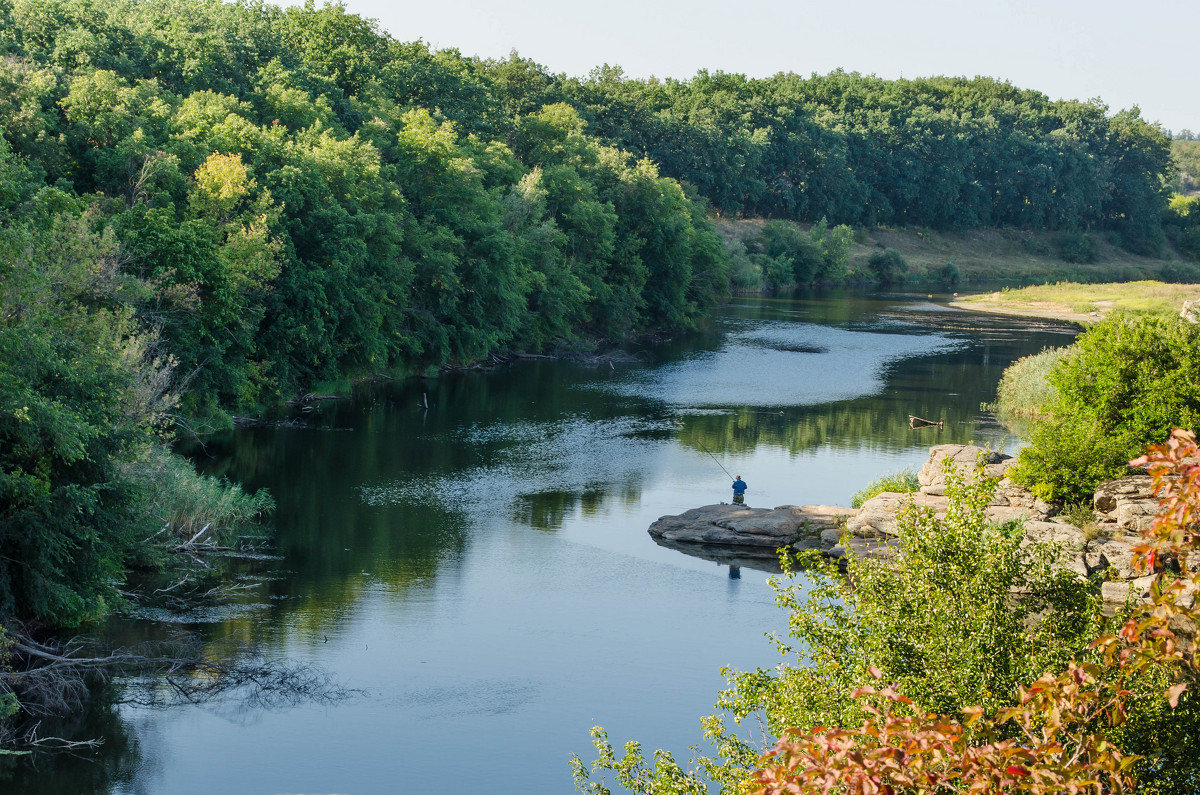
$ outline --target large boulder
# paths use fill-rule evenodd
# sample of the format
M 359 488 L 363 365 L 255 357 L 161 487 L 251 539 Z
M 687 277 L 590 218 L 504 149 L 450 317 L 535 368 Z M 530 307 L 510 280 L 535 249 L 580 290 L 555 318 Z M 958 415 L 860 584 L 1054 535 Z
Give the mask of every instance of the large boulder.
M 1015 460 L 1010 456 L 973 445 L 945 444 L 930 447 L 929 457 L 918 474 L 921 492 L 930 495 L 940 496 L 945 494 L 945 474 L 943 461 L 948 458 L 953 462 L 953 467 L 969 482 L 974 478 L 977 462 L 981 460 L 985 466 L 985 476 L 1001 478 L 1006 470 Z
M 846 528 L 848 535 L 859 538 L 885 538 L 901 536 L 898 526 L 898 512 L 903 505 L 910 503 L 918 508 L 932 510 L 937 518 L 945 518 L 949 499 L 943 495 L 918 492 L 909 494 L 905 493 L 884 492 L 869 499 L 862 505 L 857 514 L 848 520 Z M 1041 520 L 1045 518 L 1045 514 L 1019 504 L 998 504 L 994 502 L 985 509 L 988 520 L 999 523 L 1014 521 Z
M 1103 525 L 1115 525 L 1115 532 L 1137 535 L 1149 528 L 1159 507 L 1158 501 L 1153 492 L 1152 478 L 1148 475 L 1133 475 L 1102 483 L 1098 486 L 1093 499 L 1093 506 L 1097 516 L 1097 522 Z
M 690 509 L 682 514 L 662 517 L 650 525 L 649 532 L 653 538 L 675 542 L 764 547 L 773 548 L 807 542 L 807 548 L 819 548 L 823 533 L 836 528 L 841 516 L 852 513 L 853 509 L 830 506 L 780 506 L 774 509 L 754 508 L 741 505 L 719 504 Z

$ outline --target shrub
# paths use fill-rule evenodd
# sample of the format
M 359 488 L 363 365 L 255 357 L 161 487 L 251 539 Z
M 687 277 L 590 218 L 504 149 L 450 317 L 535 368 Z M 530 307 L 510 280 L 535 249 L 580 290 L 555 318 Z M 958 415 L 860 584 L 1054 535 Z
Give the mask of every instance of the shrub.
M 166 538 L 187 541 L 203 530 L 203 539 L 216 541 L 223 545 L 232 545 L 240 534 L 255 526 L 275 508 L 274 500 L 264 488 L 253 494 L 246 493 L 240 485 L 198 473 L 189 461 L 161 446 L 151 447 L 142 459 L 127 466 L 128 477 L 139 487 L 141 511 L 167 530 Z
M 960 274 L 954 262 L 948 261 L 935 271 L 935 276 L 938 281 L 952 285 L 957 284 L 960 280 Z
M 870 718 L 869 706 L 852 694 L 880 676 L 916 698 L 913 712 L 954 712 L 976 703 L 991 711 L 1012 706 L 1018 700 L 1017 685 L 1066 666 L 1102 628 L 1098 602 L 1086 584 L 1053 567 L 1054 547 L 1037 544 L 1026 546 L 1021 526 L 989 524 L 984 513 L 997 482 L 979 471 L 970 483 L 948 470 L 949 512 L 940 520 L 930 511 L 909 506 L 899 516 L 905 554 L 886 560 L 850 557 L 844 577 L 835 565 L 805 556 L 806 577 L 773 578 L 780 605 L 791 611 L 789 637 L 775 642 L 788 661 L 774 668 L 739 673 L 725 672 L 732 686 L 721 694 L 717 706 L 740 724 L 755 713 L 764 719 L 766 733 L 779 738 L 789 731 L 809 732 L 820 726 L 853 727 Z M 577 787 L 588 792 L 607 792 L 603 784 L 591 780 L 592 773 L 613 772 L 619 784 L 647 793 L 708 793 L 704 779 L 723 784 L 722 792 L 740 792 L 759 761 L 760 748 L 734 734 L 721 715 L 703 719 L 705 734 L 716 743 L 717 756 L 697 758 L 697 773 L 685 773 L 670 755 L 659 752 L 648 766 L 637 743 L 626 744 L 625 755 L 619 759 L 600 728 L 593 731 L 599 758 L 588 770 L 577 757 L 573 761 Z M 1030 595 L 1014 602 L 1013 592 Z
M 868 258 L 868 267 L 880 283 L 887 284 L 903 281 L 910 267 L 900 253 L 894 249 L 888 248 L 881 251 L 873 251 Z
M 1043 415 L 1046 406 L 1056 394 L 1047 377 L 1054 365 L 1071 352 L 1071 347 L 1043 349 L 1040 353 L 1018 359 L 1006 368 L 997 387 L 996 413 L 1008 424 L 1018 424 L 1032 420 Z
M 1097 261 L 1099 254 L 1099 248 L 1094 238 L 1084 232 L 1068 232 L 1060 235 L 1057 240 L 1057 250 L 1059 258 L 1069 263 L 1082 264 L 1089 264 Z
M 1091 643 L 1091 660 L 1071 661 L 1060 674 L 1047 673 L 1020 690 L 1019 705 L 994 711 L 974 704 L 959 711 L 962 717 L 926 712 L 893 685 L 859 687 L 852 694 L 869 714 L 860 724 L 788 731 L 764 759 L 749 791 L 763 795 L 813 795 L 835 791 L 860 793 L 917 792 L 1028 793 L 1101 792 L 1193 793 L 1200 778 L 1200 711 L 1194 688 L 1200 681 L 1194 645 L 1179 642 L 1175 628 L 1196 626 L 1200 616 L 1194 595 L 1200 587 L 1200 576 L 1187 562 L 1200 548 L 1194 525 L 1200 517 L 1200 453 L 1192 433 L 1175 430 L 1169 443 L 1130 463 L 1149 464 L 1162 508 L 1137 551 L 1139 564 L 1152 571 L 1159 560 L 1179 561 L 1180 575 L 1160 570 L 1150 591 L 1149 603 L 1133 609 L 1116 634 L 1104 634 Z M 870 668 L 872 679 L 885 682 L 886 671 Z
M 861 490 L 855 493 L 851 500 L 851 507 L 860 508 L 866 501 L 883 492 L 911 493 L 919 490 L 920 484 L 915 473 L 912 469 L 906 469 L 899 472 L 883 476 L 870 483 Z
M 1088 499 L 1100 482 L 1124 475 L 1127 461 L 1148 445 L 1165 439 L 1173 427 L 1200 425 L 1200 327 L 1175 317 L 1115 315 L 1104 319 L 1079 337 L 1071 353 L 1058 359 L 1046 377 L 1055 394 L 1041 405 L 1045 416 L 1037 419 L 1011 476 L 1043 499 L 1058 502 Z
M 799 284 L 811 283 L 821 268 L 822 264 L 821 252 L 810 236 L 794 223 L 785 221 L 773 220 L 764 225 L 762 233 L 762 247 L 768 256 L 777 259 L 785 259 L 790 262 L 791 272 L 790 277 L 785 281 Z
M 829 226 L 827 221 L 824 217 L 810 229 L 810 239 L 820 253 L 820 266 L 813 279 L 824 282 L 838 282 L 843 280 L 847 273 L 847 266 L 854 237 L 853 229 L 846 225 Z
M 763 288 L 763 275 L 760 266 L 751 259 L 752 255 L 748 254 L 744 243 L 740 240 L 735 240 L 727 244 L 727 251 L 730 261 L 730 285 L 732 289 L 743 291 L 757 291 Z

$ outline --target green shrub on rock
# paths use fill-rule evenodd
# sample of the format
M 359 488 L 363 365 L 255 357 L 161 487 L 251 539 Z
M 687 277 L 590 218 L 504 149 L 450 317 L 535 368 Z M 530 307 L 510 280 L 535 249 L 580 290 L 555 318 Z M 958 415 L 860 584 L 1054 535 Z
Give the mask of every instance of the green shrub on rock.
M 1151 444 L 1164 442 L 1174 427 L 1194 428 L 1200 423 L 1200 326 L 1174 317 L 1111 315 L 1079 337 L 1071 355 L 1059 358 L 1046 377 L 1055 393 L 1042 407 L 1044 415 L 1036 423 L 1010 477 L 1047 501 L 1073 501 L 1090 498 L 1099 483 L 1126 474 L 1126 463 Z
M 656 795 L 711 792 L 708 781 L 722 784 L 721 792 L 740 792 L 764 749 L 752 737 L 736 734 L 726 716 L 739 726 L 760 717 L 766 734 L 778 738 L 790 727 L 804 732 L 819 726 L 859 726 L 867 715 L 853 691 L 874 681 L 870 669 L 916 700 L 914 712 L 954 713 L 971 704 L 991 711 L 1017 702 L 1017 686 L 1082 655 L 1101 627 L 1100 606 L 1088 583 L 1054 567 L 1055 546 L 1027 543 L 1021 525 L 990 523 L 985 512 L 997 483 L 979 471 L 969 484 L 950 466 L 947 470 L 948 509 L 943 519 L 910 505 L 898 517 L 905 554 L 886 559 L 850 557 L 844 576 L 835 564 L 804 557 L 802 573 L 772 579 L 779 604 L 790 612 L 788 637 L 775 639 L 784 662 L 774 668 L 743 672 L 724 671 L 731 687 L 720 694 L 717 708 L 724 713 L 702 719 L 705 735 L 715 744 L 716 756 L 697 758 L 696 773 L 685 772 L 669 754 L 659 751 L 649 764 L 637 742 L 627 744 L 620 758 L 601 728 L 592 731 L 599 758 L 588 767 L 578 757 L 573 760 L 577 789 L 588 793 L 610 792 L 597 778 L 609 772 L 622 787 Z

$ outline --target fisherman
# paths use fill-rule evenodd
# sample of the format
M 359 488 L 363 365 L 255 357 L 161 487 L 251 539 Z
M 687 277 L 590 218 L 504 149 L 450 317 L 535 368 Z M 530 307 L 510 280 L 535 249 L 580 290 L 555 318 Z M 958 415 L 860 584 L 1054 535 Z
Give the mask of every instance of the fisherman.
M 744 495 L 749 486 L 742 480 L 740 475 L 736 475 L 732 485 L 733 491 L 733 504 L 744 504 L 745 499 Z

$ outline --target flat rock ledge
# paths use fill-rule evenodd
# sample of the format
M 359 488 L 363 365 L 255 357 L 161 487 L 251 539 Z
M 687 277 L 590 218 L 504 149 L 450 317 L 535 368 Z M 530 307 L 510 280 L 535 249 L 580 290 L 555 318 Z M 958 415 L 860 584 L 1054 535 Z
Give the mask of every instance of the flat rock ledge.
M 1095 524 L 1085 530 L 1067 522 L 1050 506 L 1004 476 L 1014 461 L 1011 456 L 968 445 L 940 445 L 930 448 L 930 455 L 918 475 L 920 490 L 914 494 L 882 493 L 870 499 L 859 509 L 825 505 L 784 505 L 769 509 L 727 504 L 708 505 L 658 519 L 649 528 L 650 535 L 662 545 L 715 561 L 723 557 L 714 551 L 721 549 L 762 561 L 771 559 L 773 551 L 787 545 L 798 551 L 814 549 L 835 560 L 848 555 L 882 557 L 896 554 L 902 543 L 896 513 L 908 501 L 944 517 L 947 507 L 943 461 L 948 457 L 963 476 L 973 478 L 977 459 L 983 458 L 986 474 L 1001 479 L 986 513 L 994 522 L 1023 521 L 1028 542 L 1057 542 L 1061 549 L 1059 564 L 1083 576 L 1103 574 L 1102 595 L 1107 602 L 1124 602 L 1127 597 L 1145 598 L 1152 578 L 1133 568 L 1133 549 L 1140 541 L 1140 532 L 1149 526 L 1157 509 L 1149 475 L 1135 475 L 1100 484 L 1094 496 Z

